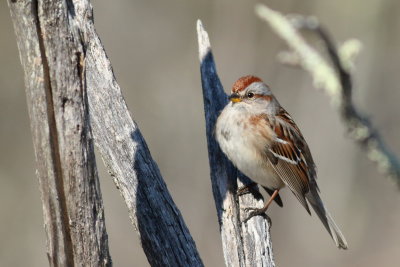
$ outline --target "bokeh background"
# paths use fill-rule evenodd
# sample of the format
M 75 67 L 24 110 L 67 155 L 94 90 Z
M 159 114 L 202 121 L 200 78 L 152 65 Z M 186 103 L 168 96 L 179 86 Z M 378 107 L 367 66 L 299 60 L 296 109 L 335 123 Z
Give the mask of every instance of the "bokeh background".
M 276 54 L 286 46 L 268 26 L 254 15 L 254 1 L 221 0 L 185 1 L 174 0 L 164 1 L 116 1 L 94 0 L 95 25 L 109 56 L 129 107 L 139 125 L 160 168 L 167 185 L 191 232 L 206 266 L 224 266 L 221 244 L 209 176 L 196 35 L 196 20 L 200 17 L 209 33 L 220 77 L 226 91 L 241 75 L 252 74 L 260 76 L 269 84 L 280 101 L 292 115 L 302 130 L 310 146 L 318 167 L 319 182 L 323 197 L 351 246 L 348 251 L 338 251 L 316 216 L 310 217 L 288 190 L 282 193 L 284 208 L 273 205 L 268 212 L 272 219 L 273 247 L 277 266 L 398 266 L 400 259 L 400 193 L 392 181 L 382 176 L 360 148 L 348 139 L 338 114 L 331 106 L 327 96 L 313 88 L 309 75 L 302 70 L 281 65 L 276 59 Z M 35 170 L 34 157 L 24 91 L 23 76 L 12 25 L 6 1 L 0 1 L 0 246 L 0 266 L 47 266 L 40 196 Z M 400 1 L 396 0 L 304 0 L 262 1 L 280 12 L 316 15 L 329 30 L 338 42 L 354 37 L 362 41 L 364 48 L 356 63 L 354 99 L 357 106 L 371 118 L 393 151 L 400 157 L 399 124 L 400 77 Z M 102 161 L 98 160 L 111 253 L 115 266 L 149 266 L 128 218 L 126 206 L 103 166 Z

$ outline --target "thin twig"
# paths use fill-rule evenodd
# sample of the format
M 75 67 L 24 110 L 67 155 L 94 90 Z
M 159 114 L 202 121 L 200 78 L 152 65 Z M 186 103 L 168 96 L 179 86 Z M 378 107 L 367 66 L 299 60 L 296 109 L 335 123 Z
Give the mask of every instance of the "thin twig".
M 350 135 L 367 153 L 368 158 L 378 165 L 378 169 L 394 180 L 400 188 L 400 163 L 398 159 L 388 148 L 377 129 L 375 129 L 369 119 L 358 110 L 352 101 L 352 81 L 350 73 L 344 65 L 344 60 L 336 48 L 327 31 L 320 27 L 318 21 L 314 18 L 311 19 L 298 16 L 292 22 L 288 18 L 264 5 L 260 4 L 256 6 L 256 12 L 258 16 L 269 23 L 272 28 L 288 45 L 300 58 L 300 66 L 310 73 L 314 80 L 316 87 L 322 88 L 330 97 L 334 105 L 338 107 L 343 121 Z M 306 42 L 297 29 L 297 28 L 310 30 L 316 33 L 323 41 L 327 48 L 333 67 L 312 47 Z

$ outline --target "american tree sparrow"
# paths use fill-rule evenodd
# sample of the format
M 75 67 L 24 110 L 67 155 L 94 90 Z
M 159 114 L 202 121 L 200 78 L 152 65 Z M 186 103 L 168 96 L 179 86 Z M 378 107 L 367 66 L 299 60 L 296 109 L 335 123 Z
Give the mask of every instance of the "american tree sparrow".
M 249 216 L 251 217 L 265 212 L 274 199 L 282 207 L 282 203 L 278 191 L 286 184 L 311 216 L 308 202 L 316 213 L 333 239 L 338 248 L 347 249 L 347 243 L 343 235 L 324 205 L 319 195 L 319 190 L 316 180 L 316 168 L 311 153 L 305 140 L 296 124 L 286 110 L 282 108 L 267 85 L 259 78 L 252 76 L 245 76 L 236 81 L 232 89 L 232 93 L 229 97 L 230 101 L 219 116 L 216 125 L 216 138 L 222 150 L 238 169 L 255 182 L 264 187 L 271 196 L 262 209 L 257 209 Z

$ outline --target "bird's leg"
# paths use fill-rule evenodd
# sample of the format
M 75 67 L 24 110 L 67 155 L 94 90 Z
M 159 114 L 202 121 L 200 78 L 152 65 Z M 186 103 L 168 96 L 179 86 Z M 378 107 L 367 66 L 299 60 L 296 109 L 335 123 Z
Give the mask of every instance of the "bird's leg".
M 254 182 L 252 182 L 248 184 L 241 187 L 237 190 L 237 195 L 240 196 L 250 193 L 252 188 L 258 184 Z
M 265 204 L 263 208 L 247 208 L 244 210 L 248 211 L 252 211 L 249 215 L 245 220 L 246 223 L 250 218 L 251 218 L 258 215 L 264 214 L 274 199 L 278 194 L 279 193 L 279 189 L 276 189 L 273 194 L 272 194 L 270 198 Z

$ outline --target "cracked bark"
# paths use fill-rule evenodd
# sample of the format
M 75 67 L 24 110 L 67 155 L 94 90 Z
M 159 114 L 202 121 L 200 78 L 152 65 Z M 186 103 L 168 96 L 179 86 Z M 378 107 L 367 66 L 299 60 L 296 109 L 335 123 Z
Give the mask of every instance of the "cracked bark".
M 37 171 L 41 189 L 49 260 L 51 266 L 98 266 L 111 265 L 104 222 L 104 216 L 91 136 L 91 131 L 105 163 L 127 205 L 130 218 L 140 237 L 145 254 L 152 266 L 203 266 L 194 242 L 163 180 L 157 165 L 152 158 L 143 137 L 128 110 L 103 47 L 94 29 L 92 8 L 88 0 L 49 1 L 8 0 L 19 49 L 21 61 L 25 74 L 26 91 L 37 164 Z
M 75 26 L 71 24 L 73 15 L 66 2 L 58 1 L 8 1 L 19 48 L 21 62 L 25 73 L 25 85 L 36 159 L 37 170 L 42 198 L 45 228 L 47 239 L 47 255 L 51 266 L 111 266 L 111 259 L 108 248 L 108 239 L 105 226 L 103 206 L 95 161 L 93 145 L 90 135 L 86 90 L 82 61 L 85 50 L 76 31 Z

